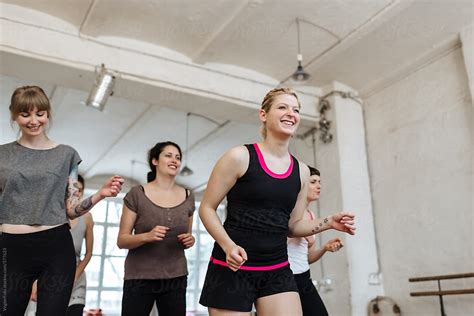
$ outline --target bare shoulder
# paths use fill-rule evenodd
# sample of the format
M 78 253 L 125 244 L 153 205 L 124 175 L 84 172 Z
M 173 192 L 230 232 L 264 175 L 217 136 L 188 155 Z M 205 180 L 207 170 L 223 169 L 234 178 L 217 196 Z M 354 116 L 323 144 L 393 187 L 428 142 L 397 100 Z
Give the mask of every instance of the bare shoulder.
M 248 162 L 249 158 L 249 154 L 248 149 L 244 146 L 238 146 L 230 149 L 224 154 L 222 158 L 227 157 L 235 162 Z
M 93 217 L 91 213 L 89 212 L 83 215 L 85 220 L 86 224 L 91 225 L 89 224 L 93 224 Z
M 244 146 L 238 146 L 230 149 L 219 159 L 218 164 L 220 168 L 224 168 L 227 170 L 235 172 L 236 175 L 240 177 L 244 174 L 248 167 L 249 161 L 249 154 L 248 149 Z

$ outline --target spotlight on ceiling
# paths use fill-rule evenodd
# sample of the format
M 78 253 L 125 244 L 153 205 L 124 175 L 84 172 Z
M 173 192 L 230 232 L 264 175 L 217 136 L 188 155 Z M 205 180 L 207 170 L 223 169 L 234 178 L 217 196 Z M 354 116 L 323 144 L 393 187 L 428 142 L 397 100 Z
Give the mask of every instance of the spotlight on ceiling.
M 94 84 L 86 102 L 86 106 L 90 106 L 102 112 L 109 96 L 113 95 L 113 89 L 115 82 L 115 76 L 113 73 L 106 69 L 104 64 L 102 64 L 99 71 L 95 73 L 97 73 L 96 80 Z

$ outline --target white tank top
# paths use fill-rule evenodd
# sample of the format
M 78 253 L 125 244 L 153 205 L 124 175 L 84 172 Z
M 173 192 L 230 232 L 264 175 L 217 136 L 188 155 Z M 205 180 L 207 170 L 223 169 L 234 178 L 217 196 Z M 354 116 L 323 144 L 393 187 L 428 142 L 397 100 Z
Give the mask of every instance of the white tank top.
M 293 274 L 299 274 L 307 271 L 310 269 L 308 261 L 308 241 L 304 238 L 288 238 L 288 260 Z M 311 220 L 315 219 L 312 212 L 305 210 L 309 213 Z

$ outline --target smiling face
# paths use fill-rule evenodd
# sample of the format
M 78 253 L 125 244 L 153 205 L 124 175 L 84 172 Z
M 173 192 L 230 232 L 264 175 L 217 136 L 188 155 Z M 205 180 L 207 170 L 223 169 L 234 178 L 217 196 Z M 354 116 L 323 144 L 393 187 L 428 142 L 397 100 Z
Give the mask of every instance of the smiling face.
M 15 121 L 19 127 L 23 137 L 35 137 L 41 135 L 45 133 L 45 129 L 48 123 L 49 123 L 49 119 L 47 111 L 43 110 L 39 110 L 35 106 L 33 109 L 27 112 L 20 112 L 15 119 Z
M 24 86 L 16 89 L 12 95 L 9 109 L 11 115 L 11 119 L 17 123 L 23 136 L 26 137 L 34 137 L 45 133 L 45 129 L 51 118 L 51 106 L 48 98 L 42 89 L 37 86 Z
M 268 111 L 262 108 L 260 111 L 260 118 L 264 125 L 268 134 L 268 132 L 290 136 L 294 135 L 300 122 L 300 107 L 298 101 L 294 95 L 288 94 L 279 94 L 274 97 Z
M 320 197 L 321 189 L 321 185 L 320 176 L 318 175 L 311 175 L 310 178 L 310 182 L 309 184 L 307 198 L 308 202 L 312 202 L 319 199 Z
M 153 163 L 156 167 L 157 174 L 161 174 L 165 175 L 176 176 L 178 175 L 181 164 L 181 155 L 179 151 L 175 146 L 171 145 L 166 145 L 163 149 L 159 155 L 159 160 L 153 158 Z

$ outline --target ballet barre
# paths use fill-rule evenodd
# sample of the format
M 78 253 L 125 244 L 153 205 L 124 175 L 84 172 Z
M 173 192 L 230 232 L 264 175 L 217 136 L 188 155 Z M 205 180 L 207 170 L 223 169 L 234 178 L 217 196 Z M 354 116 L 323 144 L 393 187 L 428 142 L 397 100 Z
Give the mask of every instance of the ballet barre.
M 474 277 L 474 273 L 462 273 L 460 274 L 441 275 L 435 276 L 429 276 L 423 277 L 409 278 L 409 282 L 418 282 L 433 281 L 437 281 L 438 286 L 438 290 L 432 291 L 425 291 L 411 292 L 410 296 L 416 297 L 425 296 L 439 296 L 441 316 L 446 316 L 444 307 L 443 296 L 449 295 L 453 295 L 474 294 L 474 288 L 463 289 L 447 290 L 441 290 L 441 280 L 445 280 L 466 278 L 470 278 Z

